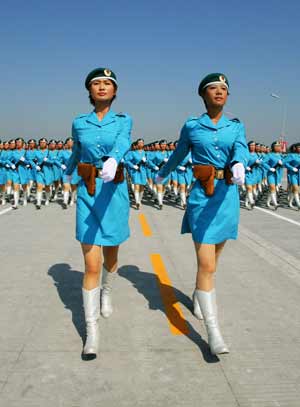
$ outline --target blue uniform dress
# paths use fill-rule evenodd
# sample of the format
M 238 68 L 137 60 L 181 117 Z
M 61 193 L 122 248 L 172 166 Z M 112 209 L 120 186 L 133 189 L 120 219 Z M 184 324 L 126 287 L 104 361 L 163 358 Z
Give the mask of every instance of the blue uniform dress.
M 192 176 L 191 178 L 190 169 L 191 168 L 190 163 L 191 153 L 189 152 L 187 156 L 180 162 L 176 169 L 177 175 L 177 179 L 179 184 L 182 185 L 189 185 L 191 182 Z M 184 169 L 180 169 L 179 167 L 184 167 Z
M 77 196 L 76 225 L 76 239 L 83 243 L 88 244 L 108 246 L 117 246 L 129 238 L 129 199 L 126 181 L 116 184 L 112 181 L 105 184 L 102 179 L 97 177 L 95 196 L 90 196 L 83 180 L 79 181 Z M 130 147 L 132 121 L 129 115 L 123 114 L 117 114 L 110 110 L 100 122 L 95 112 L 79 116 L 74 120 L 72 128 L 72 136 L 74 140 L 73 152 L 68 163 L 66 174 L 71 175 L 79 161 L 92 164 L 101 169 L 105 158 L 113 157 L 119 164 Z
M 213 123 L 207 114 L 203 114 L 200 118 L 190 118 L 183 127 L 177 147 L 166 165 L 159 171 L 159 175 L 164 177 L 178 165 L 188 153 L 191 150 L 193 164 L 212 165 L 216 168 L 224 168 L 235 162 L 241 162 L 245 167 L 248 157 L 248 151 L 243 124 L 236 119 L 230 120 L 223 115 L 217 124 Z M 187 204 L 187 208 L 183 220 L 181 233 L 192 233 L 193 240 L 198 243 L 217 244 L 229 239 L 237 239 L 239 216 L 239 197 L 237 185 L 227 185 L 224 180 L 214 180 L 215 190 L 214 195 L 210 197 L 206 196 L 203 188 L 198 180 L 194 183 Z
M 52 184 L 53 180 L 53 176 L 52 167 L 50 162 L 48 163 L 49 150 L 47 149 L 43 149 L 45 150 L 35 150 L 33 156 L 30 161 L 31 167 L 35 169 L 36 173 L 36 182 L 43 185 L 48 186 Z M 37 167 L 41 167 L 40 171 Z
M 256 162 L 259 158 L 257 153 L 255 152 L 248 152 L 248 158 L 245 167 L 246 167 L 245 176 L 245 184 L 248 185 L 255 185 L 257 182 L 257 171 L 256 173 L 257 165 L 258 165 Z M 247 168 L 248 166 L 250 169 L 249 171 Z
M 28 169 L 30 165 L 29 161 L 25 158 L 26 154 L 26 150 L 24 149 L 19 149 L 21 150 L 15 149 L 17 150 L 14 150 L 11 156 L 10 160 L 16 167 L 12 174 L 13 174 L 13 180 L 14 184 L 20 184 L 25 185 L 28 183 L 29 179 L 28 173 Z
M 281 182 L 281 171 L 283 164 L 283 156 L 279 153 L 275 153 L 273 152 L 268 154 L 264 157 L 263 166 L 267 173 L 268 184 L 279 185 Z M 275 172 L 270 171 L 271 168 L 275 168 Z
M 156 167 L 161 168 L 164 164 L 168 162 L 169 156 L 168 152 L 169 151 L 166 150 L 162 151 L 155 151 L 151 158 L 149 162 L 149 165 L 152 170 L 153 183 L 156 184 L 155 178 L 159 170 L 156 169 Z M 170 177 L 164 177 L 166 178 L 162 181 L 162 185 L 164 185 L 168 183 Z
M 132 151 L 127 155 L 126 160 L 127 167 L 130 168 L 131 180 L 133 184 L 138 185 L 146 185 L 147 181 L 146 172 L 146 160 L 147 162 L 146 153 L 142 150 L 143 151 L 134 150 L 136 151 Z M 134 167 L 136 164 L 139 168 L 140 169 L 135 169 Z
M 295 185 L 300 185 L 300 154 L 296 153 L 292 153 L 287 156 L 287 157 L 284 162 L 285 167 L 287 168 L 288 174 L 288 179 L 290 184 Z M 294 172 L 293 168 L 297 168 L 299 172 Z
M 33 164 L 33 160 L 35 156 L 35 150 L 27 150 L 25 155 L 26 159 L 30 162 L 30 167 L 28 170 L 28 177 L 29 181 L 36 181 L 36 171 L 35 166 L 31 165 Z
M 0 185 L 5 185 L 7 181 L 6 168 L 5 166 L 6 162 L 6 151 L 2 150 L 1 152 L 0 150 Z

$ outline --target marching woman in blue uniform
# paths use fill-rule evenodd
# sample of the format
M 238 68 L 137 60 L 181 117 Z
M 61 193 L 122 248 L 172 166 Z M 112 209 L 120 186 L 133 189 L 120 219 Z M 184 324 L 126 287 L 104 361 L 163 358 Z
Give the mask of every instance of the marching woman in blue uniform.
M 28 148 L 26 152 L 26 158 L 30 163 L 34 162 L 32 160 L 34 159 L 36 147 L 36 142 L 34 139 L 30 139 L 28 142 Z M 28 167 L 28 177 L 29 181 L 28 186 L 28 195 L 29 199 L 30 199 L 32 187 L 33 187 L 34 182 L 36 182 L 36 171 L 34 166 L 33 168 L 31 164 L 29 169 Z
M 18 208 L 20 192 L 20 188 L 22 185 L 23 193 L 23 205 L 26 206 L 27 204 L 27 186 L 29 181 L 28 174 L 28 169 L 30 166 L 30 164 L 26 157 L 26 151 L 24 147 L 25 141 L 21 138 L 16 138 L 16 148 L 13 152 L 10 160 L 12 164 L 13 172 L 12 171 L 13 177 L 14 203 L 12 206 L 13 210 Z
M 281 169 L 283 166 L 283 157 L 281 153 L 282 147 L 281 149 L 281 144 L 278 140 L 272 143 L 271 147 L 272 153 L 267 154 L 263 162 L 263 166 L 267 171 L 267 178 L 269 187 L 269 191 L 267 201 L 267 205 L 269 209 L 277 210 L 278 206 L 276 191 L 276 187 L 280 184 L 281 180 Z M 273 205 L 273 209 L 271 205 L 271 201 Z
M 5 205 L 5 201 L 6 185 L 6 179 L 5 160 L 4 161 L 5 152 L 3 148 L 4 146 L 3 142 L 0 139 L 0 205 Z
M 201 116 L 188 119 L 183 127 L 177 147 L 166 165 L 159 170 L 157 182 L 168 175 L 184 158 L 191 151 L 196 181 L 190 193 L 185 214 L 183 220 L 181 233 L 191 233 L 194 242 L 198 266 L 196 286 L 194 293 L 194 313 L 199 318 L 203 317 L 207 329 L 209 346 L 212 354 L 229 353 L 228 348 L 223 339 L 218 325 L 214 276 L 218 259 L 227 239 L 237 239 L 239 218 L 239 202 L 238 185 L 243 185 L 245 174 L 244 167 L 246 163 L 248 154 L 244 126 L 238 119 L 229 120 L 223 113 L 223 107 L 227 100 L 229 84 L 227 78 L 222 73 L 214 73 L 206 76 L 199 85 L 198 92 L 203 99 L 208 112 Z
M 288 179 L 292 194 L 289 200 L 289 206 L 294 209 L 293 201 L 295 200 L 298 210 L 300 210 L 299 185 L 300 187 L 300 143 L 296 143 L 293 148 L 293 152 L 289 154 L 284 162 L 285 167 L 287 168 L 288 174 Z
M 33 157 L 30 161 L 31 167 L 35 170 L 37 187 L 36 198 L 36 209 L 41 209 L 42 198 L 44 187 L 46 196 L 45 205 L 47 206 L 49 205 L 50 195 L 50 188 L 53 181 L 52 162 L 49 158 L 48 142 L 46 138 L 41 138 L 39 141 L 39 148 L 34 151 Z
M 158 173 L 159 169 L 167 162 L 168 162 L 169 156 L 167 149 L 166 150 L 167 145 L 167 141 L 163 139 L 164 140 L 160 140 L 159 145 L 155 153 L 151 158 L 151 162 L 150 160 L 149 164 L 153 171 L 154 181 L 154 183 L 156 187 L 157 195 L 157 200 L 160 211 L 163 207 L 163 200 L 165 189 L 166 184 L 169 182 L 169 177 L 167 177 L 159 182 L 158 183 L 156 178 L 155 178 Z
M 146 169 L 146 165 L 147 159 L 146 154 L 144 150 L 144 139 L 138 139 L 135 144 L 136 144 L 136 150 L 131 151 L 128 155 L 126 159 L 127 166 L 130 168 L 131 181 L 134 186 L 134 194 L 136 205 L 136 209 L 140 209 L 143 194 L 146 183 L 147 185 Z
M 249 141 L 248 143 L 248 147 L 249 151 L 248 158 L 246 165 L 245 182 L 246 188 L 246 192 L 245 205 L 247 209 L 251 210 L 255 207 L 255 202 L 253 194 L 253 189 L 255 188 L 257 181 L 257 177 L 256 168 L 258 164 L 259 166 L 260 161 L 255 149 L 256 144 L 255 141 Z
M 78 188 L 76 220 L 76 237 L 81 244 L 85 265 L 85 272 L 82 290 L 87 333 L 83 354 L 90 358 L 95 357 L 98 349 L 99 335 L 98 327 L 100 312 L 100 293 L 99 280 L 103 254 L 104 260 L 102 275 L 101 315 L 108 318 L 112 312 L 111 291 L 117 268 L 119 245 L 129 238 L 129 199 L 127 185 L 124 178 L 122 159 L 130 147 L 132 120 L 127 114 L 117 114 L 111 110 L 111 105 L 116 96 L 118 86 L 116 76 L 111 70 L 104 68 L 97 68 L 89 73 L 85 81 L 85 86 L 89 93 L 89 98 L 95 109 L 89 114 L 80 115 L 73 121 L 72 134 L 74 141 L 73 153 L 69 160 L 65 174 L 70 176 L 78 164 L 78 173 L 82 178 L 79 183 Z

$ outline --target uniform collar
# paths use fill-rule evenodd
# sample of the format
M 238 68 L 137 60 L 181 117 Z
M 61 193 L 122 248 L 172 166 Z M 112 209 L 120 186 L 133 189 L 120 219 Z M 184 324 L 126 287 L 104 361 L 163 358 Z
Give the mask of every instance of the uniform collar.
M 116 115 L 114 111 L 110 110 L 108 111 L 101 121 L 99 119 L 94 109 L 87 117 L 87 121 L 97 126 L 101 127 L 115 121 L 115 117 Z
M 224 127 L 226 127 L 231 124 L 231 121 L 223 114 L 219 120 L 217 124 L 213 123 L 213 122 L 206 112 L 199 118 L 199 122 L 206 127 L 214 129 L 220 129 Z

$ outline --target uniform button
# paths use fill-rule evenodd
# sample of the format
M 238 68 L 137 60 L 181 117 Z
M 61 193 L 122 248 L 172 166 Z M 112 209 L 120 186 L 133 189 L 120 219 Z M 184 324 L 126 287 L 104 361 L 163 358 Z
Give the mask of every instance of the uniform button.
M 218 137 L 217 139 L 215 136 L 214 141 L 218 141 Z
M 221 157 L 220 156 L 220 154 L 217 154 L 217 158 Z
M 100 147 L 100 145 L 97 145 L 97 147 Z
M 218 150 L 218 146 L 216 146 L 215 149 Z

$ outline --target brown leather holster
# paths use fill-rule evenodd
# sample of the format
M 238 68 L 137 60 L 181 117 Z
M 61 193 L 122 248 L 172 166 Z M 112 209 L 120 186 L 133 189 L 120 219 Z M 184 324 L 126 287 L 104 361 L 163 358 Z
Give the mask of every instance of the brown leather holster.
M 228 167 L 224 169 L 223 173 L 223 177 L 217 178 L 216 174 L 220 172 L 220 170 L 216 170 L 214 166 L 210 165 L 194 165 L 193 172 L 196 179 L 198 180 L 205 191 L 206 196 L 212 196 L 214 193 L 214 180 L 215 178 L 220 179 L 225 179 L 226 184 L 228 185 L 232 184 L 231 177 L 232 177 L 232 173 Z
M 193 172 L 196 179 L 199 180 L 201 185 L 205 191 L 206 196 L 212 196 L 214 193 L 214 188 L 215 168 L 211 165 L 194 165 Z
M 119 163 L 117 168 L 115 176 L 113 182 L 115 183 L 119 183 L 123 182 L 125 178 L 124 175 L 124 165 L 123 163 Z
M 78 175 L 81 176 L 85 183 L 89 195 L 93 196 L 95 193 L 96 182 L 96 178 L 98 174 L 98 170 L 93 164 L 85 163 L 79 163 L 78 166 Z M 120 183 L 124 181 L 124 164 L 120 163 L 117 168 L 115 176 L 113 180 L 114 183 Z
M 79 163 L 78 166 L 78 175 L 81 176 L 85 183 L 89 195 L 93 196 L 95 193 L 96 182 L 95 179 L 97 174 L 97 170 L 95 166 L 91 164 L 87 163 Z

